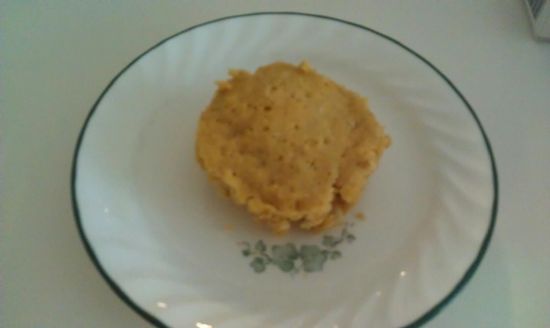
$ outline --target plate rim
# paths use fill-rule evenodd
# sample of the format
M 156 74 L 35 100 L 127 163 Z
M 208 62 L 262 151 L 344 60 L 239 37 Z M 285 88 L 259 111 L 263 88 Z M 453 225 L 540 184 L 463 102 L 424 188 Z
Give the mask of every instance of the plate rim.
M 72 209 L 78 232 L 87 254 L 96 269 L 114 293 L 128 306 L 144 319 L 156 327 L 165 328 L 170 327 L 160 319 L 143 308 L 128 296 L 102 266 L 84 230 L 81 217 L 76 194 L 76 178 L 78 169 L 77 164 L 81 145 L 89 123 L 94 113 L 104 97 L 121 76 L 139 60 L 153 50 L 159 47 L 171 39 L 200 27 L 226 20 L 252 16 L 271 15 L 286 16 L 303 16 L 332 21 L 348 25 L 379 36 L 396 45 L 419 59 L 436 73 L 439 77 L 443 79 L 459 98 L 471 115 L 480 131 L 489 159 L 491 169 L 493 186 L 493 197 L 490 220 L 488 227 L 475 259 L 448 294 L 423 314 L 402 328 L 410 328 L 419 327 L 431 320 L 455 298 L 470 280 L 479 266 L 489 246 L 496 223 L 498 208 L 499 190 L 498 176 L 495 159 L 489 139 L 478 116 L 465 97 L 446 75 L 427 59 L 415 51 L 396 39 L 369 27 L 342 19 L 326 15 L 289 11 L 261 11 L 227 16 L 203 22 L 184 29 L 161 40 L 141 53 L 114 76 L 103 90 L 88 113 L 80 130 L 74 150 L 71 167 L 71 176 L 70 180 Z

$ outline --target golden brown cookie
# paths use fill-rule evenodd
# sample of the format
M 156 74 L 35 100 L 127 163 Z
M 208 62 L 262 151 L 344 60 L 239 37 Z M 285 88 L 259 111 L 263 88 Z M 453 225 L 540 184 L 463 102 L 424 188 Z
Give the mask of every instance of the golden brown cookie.
M 332 226 L 345 211 L 358 200 L 369 175 L 374 171 L 382 152 L 390 145 L 390 139 L 369 110 L 365 99 L 316 72 L 306 62 L 296 66 L 281 62 L 277 62 L 260 68 L 253 74 L 240 70 L 230 70 L 230 80 L 218 82 L 219 87 L 213 99 L 200 118 L 196 145 L 197 159 L 212 180 L 222 187 L 233 201 L 244 206 L 262 222 L 278 233 L 286 232 L 293 224 L 304 229 L 320 229 Z

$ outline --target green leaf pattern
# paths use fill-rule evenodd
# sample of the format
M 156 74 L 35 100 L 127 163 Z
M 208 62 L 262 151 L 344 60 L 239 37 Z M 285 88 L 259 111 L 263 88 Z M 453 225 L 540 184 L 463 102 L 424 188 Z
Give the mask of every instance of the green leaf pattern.
M 322 237 L 321 246 L 315 245 L 301 245 L 298 247 L 293 243 L 288 243 L 281 245 L 273 245 L 269 248 L 263 240 L 258 240 L 253 246 L 248 242 L 241 242 L 243 256 L 252 258 L 250 265 L 254 272 L 261 273 L 265 271 L 269 265 L 273 265 L 279 268 L 282 272 L 294 274 L 301 271 L 306 272 L 317 272 L 322 271 L 325 264 L 328 260 L 336 260 L 342 257 L 342 253 L 336 248 L 344 242 L 350 243 L 355 240 L 355 236 L 348 231 L 349 226 L 345 226 L 338 236 L 326 235 Z
M 250 265 L 256 273 L 260 273 L 266 270 L 266 263 L 263 257 L 255 257 L 253 261 L 250 264 Z

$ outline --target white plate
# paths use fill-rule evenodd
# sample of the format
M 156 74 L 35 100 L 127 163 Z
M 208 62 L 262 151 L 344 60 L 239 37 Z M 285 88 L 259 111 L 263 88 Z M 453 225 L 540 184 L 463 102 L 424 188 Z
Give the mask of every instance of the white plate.
M 262 13 L 225 18 L 191 28 L 164 40 L 141 55 L 114 78 L 92 109 L 78 141 L 73 170 L 73 195 L 75 214 L 84 243 L 95 265 L 115 292 L 146 319 L 158 326 L 185 327 L 376 327 L 417 326 L 430 319 L 458 292 L 475 270 L 489 242 L 496 215 L 497 191 L 496 173 L 489 143 L 471 107 L 447 78 L 423 57 L 391 38 L 365 27 L 327 17 L 290 13 Z M 316 69 L 368 98 L 373 111 L 392 137 L 394 143 L 383 156 L 380 167 L 370 180 L 361 200 L 348 217 L 350 236 L 332 249 L 324 236 L 295 233 L 276 238 L 252 222 L 247 213 L 219 195 L 198 166 L 193 153 L 198 116 L 214 93 L 216 80 L 224 79 L 229 68 L 251 69 L 278 60 L 296 63 L 307 58 Z M 272 245 L 287 245 L 310 245 L 281 265 L 293 247 L 272 249 Z M 258 239 L 268 244 L 265 252 L 254 251 Z M 360 211 L 367 215 L 364 221 L 354 220 L 353 214 Z M 244 257 L 246 242 L 251 242 L 252 254 Z M 258 256 L 253 268 L 266 271 L 258 273 L 248 264 Z M 336 237 L 342 231 L 339 227 L 328 233 Z M 296 267 L 292 272 L 287 271 L 289 261 Z M 276 262 L 263 265 L 266 258 Z

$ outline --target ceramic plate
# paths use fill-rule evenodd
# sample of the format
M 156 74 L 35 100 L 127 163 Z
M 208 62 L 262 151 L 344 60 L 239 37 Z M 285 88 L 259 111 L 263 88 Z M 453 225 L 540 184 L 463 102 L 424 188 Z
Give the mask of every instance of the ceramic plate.
M 78 140 L 73 169 L 73 195 L 76 220 L 90 257 L 113 290 L 144 318 L 160 327 L 393 327 L 421 325 L 441 309 L 473 274 L 488 244 L 496 216 L 497 178 L 489 143 L 472 108 L 448 78 L 421 56 L 392 38 L 365 27 L 333 18 L 293 13 L 263 13 L 224 18 L 190 28 L 164 40 L 142 54 L 113 79 L 94 105 Z M 226 78 L 228 68 L 254 69 L 277 60 L 297 63 L 306 58 L 319 72 L 369 98 L 370 106 L 393 140 L 357 206 L 346 216 L 346 223 L 323 234 L 292 233 L 277 238 L 253 222 L 246 211 L 233 205 L 213 188 L 195 160 L 194 145 L 198 118 L 215 91 L 214 81 Z M 354 217 L 361 211 L 365 219 Z

